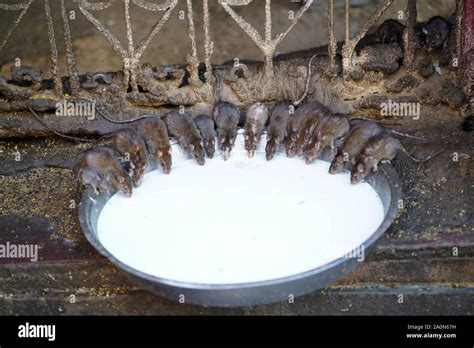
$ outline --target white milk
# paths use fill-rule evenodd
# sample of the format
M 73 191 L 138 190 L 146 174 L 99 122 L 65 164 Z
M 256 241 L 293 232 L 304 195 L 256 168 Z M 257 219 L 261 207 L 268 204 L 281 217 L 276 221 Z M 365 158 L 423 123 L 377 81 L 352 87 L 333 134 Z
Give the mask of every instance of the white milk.
M 99 237 L 105 248 L 122 262 L 139 271 L 169 280 L 204 284 L 229 284 L 246 283 L 280 278 L 311 270 L 349 254 L 361 260 L 364 256 L 361 246 L 375 231 L 384 218 L 382 203 L 374 190 L 367 184 L 351 185 L 348 173 L 333 175 L 328 174 L 329 163 L 319 161 L 307 166 L 301 158 L 287 158 L 281 153 L 268 163 L 261 149 L 251 161 L 242 150 L 242 136 L 238 136 L 238 143 L 229 160 L 224 162 L 218 154 L 201 168 L 195 161 L 186 159 L 178 148 L 174 146 L 173 169 L 170 175 L 164 175 L 159 170 L 147 174 L 142 185 L 134 191 L 132 198 L 126 198 L 120 193 L 111 198 L 102 211 L 98 223 Z

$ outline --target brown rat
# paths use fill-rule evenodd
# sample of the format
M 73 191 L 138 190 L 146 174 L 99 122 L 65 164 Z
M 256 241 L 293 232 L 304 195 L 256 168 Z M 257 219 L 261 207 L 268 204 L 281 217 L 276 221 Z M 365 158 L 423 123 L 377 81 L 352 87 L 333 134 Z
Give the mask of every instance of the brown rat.
M 377 135 L 381 134 L 384 130 L 378 123 L 369 121 L 368 122 L 364 122 L 357 125 L 353 128 L 345 139 L 343 145 L 339 149 L 329 169 L 329 174 L 334 174 L 339 173 L 343 170 L 345 163 L 349 162 L 355 164 L 356 156 L 363 150 L 364 146 L 369 139 Z
M 332 114 L 329 110 L 321 104 L 316 103 L 311 110 L 309 116 L 305 120 L 298 135 L 296 143 L 296 152 L 298 156 L 302 156 L 314 131 L 320 122 L 321 122 Z
M 85 168 L 81 168 L 77 173 L 78 192 L 79 198 L 82 196 L 83 191 L 85 188 L 91 186 L 95 194 L 98 195 L 102 192 L 110 196 L 110 189 L 103 175 L 99 173 L 97 169 L 92 167 L 87 167 Z
M 201 136 L 206 154 L 209 158 L 213 158 L 215 151 L 215 142 L 216 136 L 215 125 L 214 120 L 210 117 L 206 115 L 199 115 L 194 118 L 194 121 L 201 135 Z
M 335 146 L 335 141 L 344 136 L 350 131 L 350 125 L 349 120 L 345 114 L 334 114 L 333 115 L 326 117 L 317 125 L 305 150 L 305 157 L 308 164 L 313 162 L 328 145 L 334 152 Z
M 67 139 L 91 143 L 94 145 L 99 144 L 109 144 L 115 146 L 123 158 L 124 157 L 130 157 L 130 175 L 132 175 L 134 179 L 134 183 L 137 187 L 141 183 L 147 163 L 146 158 L 146 149 L 144 146 L 143 140 L 139 134 L 130 129 L 119 130 L 119 131 L 105 135 L 98 140 L 69 136 L 56 131 L 47 125 L 37 114 L 34 110 L 28 107 L 29 110 L 40 123 L 46 128 L 52 131 L 56 135 Z M 76 157 L 91 149 L 92 147 L 84 151 L 79 152 Z
M 401 43 L 403 33 L 405 28 L 403 24 L 402 24 L 396 20 L 392 19 L 387 19 L 378 27 L 375 34 L 377 42 L 386 44 L 395 43 Z
M 270 113 L 269 118 L 269 123 L 266 130 L 267 134 L 267 141 L 265 149 L 266 153 L 266 159 L 271 160 L 276 152 L 279 150 L 280 146 L 285 140 L 287 132 L 287 126 L 291 116 L 290 110 L 291 104 L 288 102 L 277 102 L 273 107 Z
M 200 133 L 194 122 L 193 118 L 187 113 L 182 113 L 178 111 L 172 111 L 165 118 L 169 133 L 173 134 L 178 140 L 182 148 L 188 153 L 197 161 L 199 165 L 205 165 L 205 156 Z
M 137 122 L 137 129 L 142 136 L 148 151 L 148 152 L 152 157 L 155 165 L 160 165 L 164 173 L 167 174 L 171 173 L 172 161 L 171 148 L 167 128 L 165 122 L 158 118 L 149 118 Z
M 78 179 L 85 185 L 90 185 L 94 187 L 94 190 L 103 190 L 103 193 L 109 195 L 116 189 L 120 189 L 129 198 L 132 194 L 133 183 L 127 172 L 122 167 L 119 159 L 120 155 L 115 149 L 109 146 L 101 146 L 87 152 L 81 160 L 78 172 Z
M 233 148 L 237 134 L 238 125 L 240 118 L 240 112 L 238 108 L 232 104 L 227 102 L 220 102 L 215 105 L 214 111 L 214 120 L 216 124 L 219 148 L 225 161 L 228 159 Z
M 400 140 L 387 133 L 383 133 L 368 140 L 363 149 L 357 158 L 351 172 L 351 184 L 357 184 L 363 180 L 371 170 L 377 171 L 379 162 L 388 163 L 393 159 L 401 152 L 408 156 L 412 160 L 419 163 L 426 162 L 445 150 L 442 150 L 423 159 L 422 160 L 414 158 L 405 148 L 400 141 Z
M 286 149 L 286 153 L 289 158 L 295 155 L 297 151 L 296 145 L 298 141 L 303 136 L 304 138 L 311 129 L 306 128 L 303 133 L 301 131 L 305 124 L 308 118 L 315 114 L 319 114 L 323 107 L 321 103 L 315 102 L 310 102 L 302 105 L 296 110 L 294 116 L 290 118 L 287 128 Z
M 244 128 L 244 134 L 245 148 L 248 154 L 249 158 L 253 157 L 259 140 L 263 131 L 268 120 L 269 114 L 269 109 L 262 103 L 258 102 L 251 105 L 247 111 L 246 116 L 246 120 Z
M 113 146 L 121 156 L 123 162 L 129 162 L 130 170 L 130 174 L 135 187 L 139 186 L 142 182 L 147 165 L 147 151 L 145 143 L 140 133 L 132 129 L 122 129 L 104 136 L 100 139 L 100 143 Z

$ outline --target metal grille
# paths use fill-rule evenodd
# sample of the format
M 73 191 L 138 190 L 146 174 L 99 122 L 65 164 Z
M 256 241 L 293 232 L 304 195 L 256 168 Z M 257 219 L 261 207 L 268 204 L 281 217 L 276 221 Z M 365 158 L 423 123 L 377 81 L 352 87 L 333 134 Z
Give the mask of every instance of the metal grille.
M 124 86 L 131 86 L 133 92 L 138 92 L 136 76 L 141 57 L 152 40 L 166 23 L 178 3 L 178 0 L 164 0 L 157 3 L 145 0 L 122 0 L 124 5 L 124 24 L 126 28 L 126 42 L 124 43 L 114 36 L 93 13 L 99 11 L 105 11 L 110 7 L 115 5 L 120 0 L 111 0 L 96 2 L 90 2 L 86 0 L 74 0 L 75 5 L 96 30 L 103 36 L 122 60 L 124 75 Z M 8 46 L 8 42 L 13 33 L 22 21 L 32 4 L 36 1 L 44 1 L 44 19 L 47 23 L 51 57 L 51 66 L 56 94 L 62 95 L 61 73 L 58 66 L 58 51 L 55 37 L 61 31 L 64 38 L 67 62 L 67 73 L 69 77 L 71 89 L 73 93 L 79 88 L 79 80 L 73 50 L 68 16 L 66 12 L 65 0 L 54 1 L 53 4 L 60 6 L 63 28 L 54 28 L 51 15 L 50 0 L 26 0 L 16 4 L 0 4 L 0 10 L 14 13 L 16 18 L 4 36 L 0 46 L 0 55 Z M 253 0 L 219 0 L 214 3 L 222 7 L 256 45 L 262 53 L 265 59 L 265 74 L 267 78 L 271 78 L 273 71 L 273 56 L 278 46 L 285 38 L 312 4 L 313 0 L 306 1 L 296 13 L 285 31 L 274 35 L 272 28 L 272 21 L 271 12 L 272 0 L 265 0 L 265 32 L 261 34 L 240 16 L 235 12 L 234 7 L 248 5 Z M 196 30 L 193 18 L 193 6 L 197 3 L 201 4 L 204 21 L 203 31 L 205 39 L 204 52 L 204 60 L 208 78 L 212 70 L 211 59 L 214 47 L 210 34 L 210 27 L 212 20 L 209 10 L 209 0 L 198 1 L 186 0 L 188 25 L 188 38 L 190 42 L 191 51 L 187 57 L 188 68 L 191 83 L 198 86 L 201 82 L 198 76 L 198 66 L 200 61 L 196 44 Z M 352 70 L 352 56 L 356 45 L 392 4 L 394 0 L 382 0 L 372 15 L 352 38 L 349 33 L 350 9 L 350 0 L 345 0 L 345 40 L 342 52 L 344 73 Z M 135 42 L 131 25 L 130 6 L 135 6 L 157 13 L 157 21 L 149 30 L 148 34 L 140 43 Z M 408 65 L 412 62 L 414 40 L 409 40 L 414 34 L 414 26 L 416 22 L 416 0 L 409 0 L 406 11 L 407 17 L 407 32 L 405 49 Z M 334 34 L 334 0 L 328 0 L 328 49 L 330 68 L 335 69 L 336 42 Z M 460 34 L 457 46 L 457 55 L 460 56 Z

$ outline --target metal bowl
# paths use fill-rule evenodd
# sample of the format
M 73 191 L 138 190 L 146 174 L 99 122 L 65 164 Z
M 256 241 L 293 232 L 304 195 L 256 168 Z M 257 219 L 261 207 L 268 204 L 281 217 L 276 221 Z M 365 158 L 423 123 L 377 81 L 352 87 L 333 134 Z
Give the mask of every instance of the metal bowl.
M 225 285 L 187 283 L 161 278 L 144 273 L 133 268 L 115 258 L 100 242 L 97 232 L 97 226 L 99 215 L 110 197 L 103 194 L 96 196 L 92 189 L 88 188 L 84 192 L 79 208 L 79 218 L 80 224 L 86 237 L 96 250 L 124 271 L 130 279 L 145 289 L 174 301 L 183 300 L 187 303 L 209 306 L 229 307 L 234 306 L 247 306 L 272 303 L 288 299 L 291 295 L 297 297 L 325 287 L 342 278 L 348 273 L 354 270 L 360 262 L 355 258 L 341 257 L 327 264 L 305 272 L 278 279 L 249 283 Z M 401 198 L 401 189 L 398 174 L 390 165 L 380 165 L 378 171 L 369 175 L 366 180 L 379 195 L 382 202 L 385 216 L 383 221 L 377 230 L 362 245 L 366 255 L 395 219 L 398 212 L 398 202 Z M 323 153 L 321 160 L 329 161 L 333 158 L 328 151 Z M 173 144 L 173 151 L 180 151 L 177 144 Z

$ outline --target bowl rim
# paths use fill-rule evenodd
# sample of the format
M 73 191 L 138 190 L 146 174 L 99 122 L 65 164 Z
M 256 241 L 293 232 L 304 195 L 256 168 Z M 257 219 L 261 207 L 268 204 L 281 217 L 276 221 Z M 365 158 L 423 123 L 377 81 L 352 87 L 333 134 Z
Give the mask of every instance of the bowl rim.
M 110 197 L 103 194 L 96 196 L 91 188 L 87 188 L 84 192 L 79 205 L 79 221 L 84 234 L 89 242 L 98 252 L 120 268 L 133 275 L 151 282 L 185 289 L 206 290 L 233 290 L 249 288 L 265 287 L 294 281 L 310 277 L 326 271 L 341 265 L 351 259 L 344 256 L 339 257 L 325 264 L 319 266 L 310 270 L 283 277 L 267 280 L 251 282 L 226 284 L 221 284 L 197 283 L 173 280 L 152 275 L 136 269 L 119 260 L 103 246 L 96 232 L 93 231 L 89 228 L 90 210 L 96 206 L 87 202 L 105 198 L 105 202 L 101 209 L 114 193 Z M 379 167 L 379 171 L 386 177 L 390 187 L 391 199 L 382 222 L 369 238 L 358 246 L 364 246 L 364 250 L 368 250 L 378 240 L 394 221 L 398 213 L 398 202 L 402 195 L 399 177 L 395 170 L 390 166 L 385 164 Z

